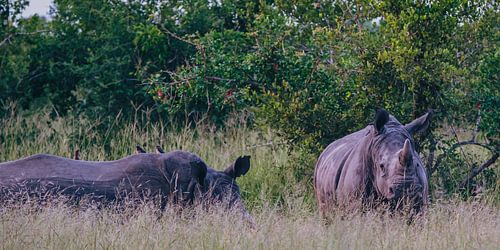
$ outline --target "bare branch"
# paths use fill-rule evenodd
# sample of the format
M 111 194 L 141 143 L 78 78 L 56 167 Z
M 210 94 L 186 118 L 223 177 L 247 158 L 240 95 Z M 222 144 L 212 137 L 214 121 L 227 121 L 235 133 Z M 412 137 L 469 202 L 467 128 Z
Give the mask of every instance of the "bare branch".
M 258 144 L 256 144 L 249 146 L 246 147 L 245 150 L 254 149 L 252 148 L 267 147 L 272 147 L 284 145 L 287 145 L 291 142 L 289 141 L 282 141 L 278 142 L 270 141 L 270 142 Z
M 16 35 L 32 35 L 36 34 L 49 32 L 51 30 L 35 30 L 37 31 L 29 32 L 20 32 L 14 34 Z
M 465 159 L 465 161 L 464 162 L 469 166 L 467 167 L 472 168 L 472 160 L 467 157 L 466 156 L 466 155 L 463 149 L 460 146 L 460 150 L 462 154 L 462 155 Z M 451 128 L 457 141 L 460 141 L 458 134 L 453 125 L 451 125 Z M 473 141 L 472 139 L 471 141 Z
M 237 80 L 235 79 L 229 79 L 218 77 L 210 76 L 205 77 L 206 80 L 213 81 L 223 81 L 232 82 Z
M 427 167 L 428 165 L 427 173 L 429 180 L 431 177 L 432 173 L 434 170 L 434 161 L 437 142 L 434 138 L 434 137 L 431 132 L 430 137 L 430 142 L 429 153 L 427 157 L 426 164 Z
M 201 45 L 200 45 L 188 40 L 181 37 L 167 29 L 164 25 L 160 25 L 160 29 L 162 30 L 169 35 L 178 40 L 189 44 L 194 46 L 198 48 L 199 47 L 201 47 Z
M 196 47 L 197 50 L 201 52 L 203 60 L 203 64 L 204 76 L 206 72 L 206 64 L 207 66 L 206 60 L 206 54 L 205 49 L 202 45 L 186 39 L 181 37 L 167 29 L 164 25 L 159 25 L 161 30 L 162 30 L 169 35 L 178 40 L 189 44 Z
M 471 137 L 471 141 L 475 141 L 477 133 L 479 132 L 479 127 L 481 120 L 481 111 L 482 110 L 478 109 L 478 113 L 475 125 L 475 129 L 474 130 Z
M 490 146 L 485 144 L 480 143 L 475 141 L 463 141 L 456 143 L 451 146 L 443 153 L 438 156 L 434 165 L 430 170 L 429 176 L 431 174 L 438 168 L 445 156 L 452 152 L 456 149 L 463 146 L 468 145 L 473 145 L 482 147 L 494 153 L 494 154 L 498 154 L 498 150 L 496 150 Z
M 490 159 L 482 164 L 481 166 L 471 169 L 468 175 L 461 183 L 459 187 L 460 188 L 464 188 L 469 185 L 469 184 L 472 180 L 474 178 L 485 169 L 487 168 L 494 163 L 495 163 L 499 156 L 499 154 L 498 153 L 494 153 Z
M 4 45 L 5 43 L 6 45 L 9 40 L 10 42 L 10 40 L 13 36 L 13 34 L 11 34 L 5 38 L 1 43 L 0 41 L 0 47 Z
M 226 81 L 230 83 L 233 82 L 238 81 L 235 79 L 231 79 L 218 77 L 212 76 L 207 76 L 206 75 L 205 80 L 212 81 Z M 255 89 L 259 87 L 261 85 L 257 82 L 252 80 L 245 80 L 242 82 L 249 84 L 252 89 Z
M 4 44 L 5 45 L 10 42 L 10 41 L 14 36 L 31 35 L 42 33 L 49 32 L 49 30 L 36 30 L 38 31 L 30 32 L 19 32 L 8 35 L 5 39 L 0 42 L 0 46 L 1 48 Z
M 307 77 L 305 83 L 308 84 L 310 83 L 314 74 L 317 70 L 320 63 L 320 59 L 318 58 L 317 58 L 314 63 L 309 75 Z

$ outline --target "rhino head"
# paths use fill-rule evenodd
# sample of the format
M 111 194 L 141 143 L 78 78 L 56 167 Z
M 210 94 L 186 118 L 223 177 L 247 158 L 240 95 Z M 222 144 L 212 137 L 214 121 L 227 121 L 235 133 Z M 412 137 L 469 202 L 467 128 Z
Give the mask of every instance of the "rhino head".
M 206 194 L 210 196 L 214 200 L 225 203 L 231 207 L 236 206 L 242 206 L 239 187 L 236 182 L 236 179 L 246 174 L 250 167 L 250 156 L 240 156 L 230 165 L 223 171 L 219 171 L 209 167 L 205 181 L 205 185 L 204 185 Z
M 179 189 L 186 193 L 184 200 L 189 200 L 200 199 L 204 203 L 218 203 L 230 209 L 235 209 L 241 212 L 246 219 L 252 221 L 251 217 L 245 207 L 240 195 L 240 190 L 238 185 L 236 179 L 246 174 L 250 168 L 250 156 L 240 156 L 224 170 L 217 170 L 206 165 L 204 161 L 195 154 L 184 151 L 177 151 L 165 152 L 160 146 L 156 146 L 156 153 L 159 154 L 166 166 L 167 175 L 172 177 L 171 182 L 176 182 Z M 138 151 L 139 155 L 142 152 Z
M 412 136 L 416 133 L 424 131 L 428 128 L 432 115 L 432 111 L 404 126 L 392 116 L 389 115 L 387 111 L 381 109 L 376 112 L 373 131 L 374 135 L 370 149 L 372 164 L 372 171 L 374 187 L 379 196 L 390 203 L 393 208 L 397 207 L 410 201 L 418 211 L 422 205 L 428 204 L 428 185 L 424 167 L 419 155 L 415 150 L 414 142 Z

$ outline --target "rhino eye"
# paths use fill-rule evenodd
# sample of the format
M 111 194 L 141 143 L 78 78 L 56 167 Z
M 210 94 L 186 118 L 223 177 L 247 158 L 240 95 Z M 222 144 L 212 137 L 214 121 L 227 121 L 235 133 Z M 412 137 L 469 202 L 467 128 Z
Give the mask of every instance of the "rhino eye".
M 381 175 L 382 177 L 386 176 L 386 170 L 384 164 L 380 164 L 379 166 L 381 171 Z

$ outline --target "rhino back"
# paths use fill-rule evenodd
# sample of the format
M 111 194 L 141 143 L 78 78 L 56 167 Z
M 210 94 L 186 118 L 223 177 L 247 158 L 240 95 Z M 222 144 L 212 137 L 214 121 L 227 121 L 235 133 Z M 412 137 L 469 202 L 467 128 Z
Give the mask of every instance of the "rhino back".
M 365 139 L 370 133 L 370 125 L 368 127 L 337 140 L 330 144 L 321 154 L 316 164 L 314 178 L 314 183 L 316 194 L 320 207 L 331 201 L 337 201 L 342 196 L 344 191 L 349 192 L 357 188 L 356 186 L 359 182 L 363 181 L 357 168 L 361 166 L 363 160 L 361 155 L 363 146 Z
M 123 176 L 128 171 L 130 171 L 139 164 L 137 157 L 128 157 L 114 161 L 105 161 L 101 162 L 76 160 L 45 154 L 37 154 L 22 159 L 3 163 L 0 163 L 0 180 L 2 181 L 38 178 L 62 178 L 101 181 L 109 181 Z M 142 165 L 147 164 L 151 164 L 150 159 L 149 162 L 141 162 Z M 140 158 L 147 159 L 145 156 Z
M 102 195 L 113 199 L 116 192 L 119 188 L 125 192 L 129 192 L 135 190 L 140 192 L 145 191 L 156 193 L 163 192 L 167 189 L 164 176 L 156 156 L 151 154 L 135 155 L 127 157 L 114 161 L 95 162 L 91 161 L 79 161 L 51 155 L 42 154 L 38 154 L 23 159 L 2 163 L 0 163 L 0 186 L 6 189 L 44 190 L 55 189 L 61 194 L 71 194 L 75 195 L 86 194 Z

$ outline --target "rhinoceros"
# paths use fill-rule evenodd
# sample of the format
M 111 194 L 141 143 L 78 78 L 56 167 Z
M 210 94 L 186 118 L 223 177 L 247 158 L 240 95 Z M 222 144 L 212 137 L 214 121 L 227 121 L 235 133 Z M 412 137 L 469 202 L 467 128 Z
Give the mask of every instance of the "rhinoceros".
M 85 197 L 95 200 L 110 202 L 122 200 L 129 197 L 138 198 L 160 198 L 164 207 L 167 201 L 182 205 L 192 203 L 197 199 L 208 199 L 215 202 L 222 201 L 230 207 L 236 207 L 247 214 L 246 210 L 240 197 L 239 187 L 236 182 L 236 178 L 246 174 L 250 167 L 250 156 L 241 156 L 232 164 L 223 171 L 219 171 L 210 167 L 196 154 L 185 151 L 173 151 L 165 154 L 138 153 L 115 161 L 87 161 L 70 159 L 47 154 L 37 154 L 21 159 L 8 162 L 0 163 L 0 200 L 16 199 L 24 195 L 42 197 L 48 194 L 53 195 L 61 195 L 74 199 Z
M 378 109 L 375 116 L 375 121 L 363 129 L 335 141 L 324 150 L 317 161 L 314 174 L 314 187 L 320 213 L 324 216 L 332 212 L 333 208 L 346 208 L 350 209 L 357 208 L 369 209 L 384 204 L 392 211 L 404 207 L 409 208 L 413 212 L 419 213 L 428 203 L 428 182 L 423 164 L 415 148 L 413 134 L 424 131 L 428 128 L 432 115 L 432 111 L 429 112 L 406 125 L 402 125 L 396 118 L 383 109 Z

